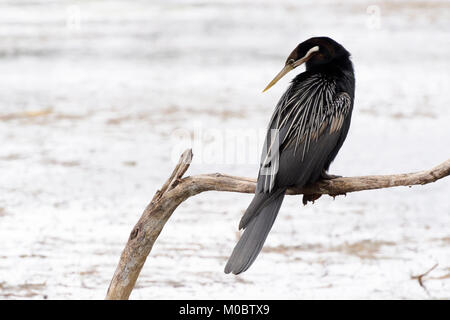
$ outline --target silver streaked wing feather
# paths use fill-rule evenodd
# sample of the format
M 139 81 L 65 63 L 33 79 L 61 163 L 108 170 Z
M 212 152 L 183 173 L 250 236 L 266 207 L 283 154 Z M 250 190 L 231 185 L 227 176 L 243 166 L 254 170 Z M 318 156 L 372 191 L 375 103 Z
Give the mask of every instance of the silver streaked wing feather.
M 266 192 L 272 192 L 279 167 L 279 153 L 293 145 L 297 152 L 297 147 L 301 146 L 302 160 L 308 151 L 311 142 L 316 141 L 329 128 L 328 133 L 332 133 L 340 129 L 351 108 L 351 99 L 348 93 L 343 92 L 337 93 L 335 82 L 320 74 L 315 74 L 300 83 L 290 85 L 279 101 L 270 122 L 264 148 L 261 159 L 261 168 L 258 180 L 258 190 Z

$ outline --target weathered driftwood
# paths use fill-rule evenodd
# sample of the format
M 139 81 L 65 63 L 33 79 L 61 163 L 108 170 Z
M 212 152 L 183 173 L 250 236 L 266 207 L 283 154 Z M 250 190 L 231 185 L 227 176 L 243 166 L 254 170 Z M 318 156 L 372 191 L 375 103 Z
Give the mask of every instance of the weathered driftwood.
M 128 299 L 146 259 L 165 224 L 177 207 L 188 198 L 206 191 L 219 191 L 249 193 L 254 193 L 256 184 L 254 179 L 226 175 L 217 173 L 183 177 L 190 164 L 193 156 L 192 152 L 189 148 L 182 155 L 172 174 L 160 190 L 156 192 L 151 202 L 145 209 L 141 217 L 131 232 L 107 292 L 106 299 Z M 444 177 L 450 175 L 450 159 L 429 170 L 414 173 L 355 177 L 346 177 L 320 181 L 305 188 L 294 188 L 288 189 L 287 194 L 296 195 L 294 194 L 313 195 L 312 199 L 323 194 L 334 196 L 358 191 L 385 188 L 428 184 Z

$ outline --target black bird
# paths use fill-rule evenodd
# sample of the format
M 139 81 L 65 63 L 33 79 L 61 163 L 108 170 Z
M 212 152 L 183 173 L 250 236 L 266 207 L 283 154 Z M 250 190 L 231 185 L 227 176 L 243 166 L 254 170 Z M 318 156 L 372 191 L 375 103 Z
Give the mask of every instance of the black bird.
M 239 229 L 245 229 L 225 267 L 225 273 L 238 274 L 247 270 L 257 257 L 276 218 L 284 197 L 286 189 L 291 186 L 304 186 L 322 179 L 330 179 L 336 177 L 327 174 L 330 163 L 334 160 L 348 133 L 353 106 L 355 83 L 353 68 L 349 52 L 340 44 L 328 37 L 313 37 L 299 44 L 288 57 L 284 67 L 262 92 L 267 90 L 286 74 L 304 63 L 306 64 L 306 71 L 297 75 L 279 101 L 271 118 L 262 154 L 255 195 L 239 224 Z

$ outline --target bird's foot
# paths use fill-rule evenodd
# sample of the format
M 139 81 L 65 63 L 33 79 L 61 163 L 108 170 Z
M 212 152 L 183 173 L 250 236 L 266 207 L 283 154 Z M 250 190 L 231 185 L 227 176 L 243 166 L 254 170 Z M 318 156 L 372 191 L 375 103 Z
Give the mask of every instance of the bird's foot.
M 339 178 L 343 177 L 338 175 L 333 175 L 329 174 L 325 171 L 322 171 L 321 176 L 322 179 L 325 180 L 330 180 L 338 178 Z
M 304 194 L 302 200 L 303 205 L 307 205 L 308 202 L 312 202 L 313 203 L 323 195 L 321 194 Z

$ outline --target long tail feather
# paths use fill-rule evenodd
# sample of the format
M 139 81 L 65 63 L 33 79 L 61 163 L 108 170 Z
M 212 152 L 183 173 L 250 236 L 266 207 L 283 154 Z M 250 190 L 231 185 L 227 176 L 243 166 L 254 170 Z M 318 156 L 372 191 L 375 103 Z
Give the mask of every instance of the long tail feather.
M 256 214 L 254 214 L 252 219 L 248 222 L 244 232 L 234 249 L 225 267 L 225 273 L 231 273 L 238 274 L 247 270 L 252 264 L 261 250 L 269 232 L 271 229 L 279 211 L 285 194 L 285 190 L 282 190 L 278 196 L 274 198 Z

